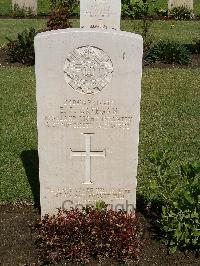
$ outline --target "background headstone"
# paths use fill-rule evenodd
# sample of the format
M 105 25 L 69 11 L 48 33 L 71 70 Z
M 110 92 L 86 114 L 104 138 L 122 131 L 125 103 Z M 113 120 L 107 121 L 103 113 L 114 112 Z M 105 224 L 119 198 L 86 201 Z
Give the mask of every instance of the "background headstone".
M 138 160 L 139 127 L 140 115 L 141 80 L 142 66 L 142 40 L 141 36 L 131 33 L 109 30 L 75 29 L 67 29 L 37 34 L 35 41 L 36 62 L 37 110 L 38 140 L 41 201 L 41 207 L 42 215 L 55 213 L 57 208 L 62 207 L 67 208 L 84 206 L 102 200 L 109 204 L 111 209 L 119 209 L 134 210 L 136 203 L 136 180 Z
M 27 8 L 31 8 L 31 9 L 33 13 L 33 14 L 37 14 L 37 0 L 12 0 L 12 7 L 13 9 L 15 5 L 18 5 L 19 8 L 23 8 L 23 7 Z
M 113 29 L 118 30 L 120 29 L 121 9 L 121 0 L 81 0 L 80 3 L 80 27 L 83 28 L 94 28 Z
M 168 9 L 170 10 L 174 8 L 175 7 L 185 6 L 190 9 L 193 10 L 193 0 L 168 0 Z

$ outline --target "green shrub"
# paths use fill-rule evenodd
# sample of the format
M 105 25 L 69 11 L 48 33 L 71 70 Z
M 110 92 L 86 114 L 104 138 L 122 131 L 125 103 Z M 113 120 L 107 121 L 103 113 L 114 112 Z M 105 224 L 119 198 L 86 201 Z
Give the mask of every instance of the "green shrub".
M 192 10 L 189 9 L 185 6 L 182 6 L 178 7 L 174 7 L 171 11 L 170 9 L 169 16 L 170 17 L 177 20 L 189 20 L 193 18 L 193 14 Z
M 172 204 L 162 208 L 162 216 L 159 222 L 159 225 L 162 232 L 163 233 L 171 253 L 175 252 L 178 248 L 181 250 L 193 250 L 200 251 L 200 175 L 199 177 L 200 169 L 200 164 L 196 162 L 192 163 L 188 163 L 181 166 L 182 181 L 181 179 L 182 186 L 179 186 L 179 190 L 176 190 Z
M 152 26 L 153 20 L 146 18 L 148 17 L 143 17 L 142 22 L 141 30 L 141 34 L 143 38 L 143 43 L 144 55 L 144 59 L 148 53 L 148 52 L 151 48 L 153 45 L 154 37 L 151 30 Z
M 50 15 L 51 11 L 50 6 L 50 0 L 37 0 L 38 10 L 38 15 L 43 16 Z
M 167 17 L 168 15 L 168 10 L 166 9 L 156 7 L 154 8 L 154 12 L 157 16 L 161 17 L 159 16 L 163 17 Z
M 154 62 L 159 61 L 164 63 L 173 64 L 175 63 L 183 65 L 187 65 L 189 64 L 191 60 L 190 53 L 186 47 L 182 44 L 178 43 L 174 41 L 168 40 L 161 40 L 151 48 L 149 52 L 147 54 L 145 60 L 148 62 Z
M 199 54 L 200 54 L 200 38 L 198 38 L 193 41 L 194 43 L 194 53 Z
M 149 13 L 150 3 L 154 1 L 151 0 L 149 1 L 135 0 L 122 0 L 122 17 L 127 18 L 127 17 L 129 18 L 140 19 L 144 17 L 145 16 L 149 16 Z
M 149 6 L 148 2 L 144 3 L 140 1 L 139 2 L 135 2 L 134 7 L 133 5 L 134 18 L 136 19 L 140 19 L 144 17 L 149 15 Z
M 121 13 L 122 18 L 133 18 L 134 16 L 133 8 L 133 4 L 131 0 L 122 0 Z
M 183 251 L 188 250 L 193 250 L 200 251 L 200 213 L 195 209 L 189 210 L 191 209 L 184 210 L 174 207 L 170 207 L 168 206 L 163 208 L 161 221 L 160 219 L 159 224 L 166 240 L 170 253 L 174 253 L 178 248 Z
M 154 150 L 150 156 L 150 160 L 152 164 L 152 175 L 147 185 L 140 190 L 140 195 L 143 194 L 145 198 L 146 203 L 149 207 L 149 211 L 157 214 L 157 220 L 156 224 L 164 237 L 169 249 L 170 253 L 174 253 L 177 249 L 184 250 L 194 250 L 198 251 L 200 248 L 200 163 L 195 162 L 182 164 L 176 167 L 176 156 L 172 151 L 170 145 L 168 145 L 162 150 Z
M 172 145 L 166 144 L 162 150 L 156 150 L 151 153 L 149 157 L 151 164 L 151 176 L 148 181 L 149 182 L 139 187 L 138 194 L 142 195 L 146 204 L 149 210 L 155 213 L 159 216 L 162 210 L 162 206 L 170 204 L 172 199 L 175 194 L 175 190 L 177 189 L 177 183 L 179 179 L 177 172 L 173 167 L 173 163 L 176 156 L 172 151 L 171 146 Z
M 9 41 L 6 48 L 7 53 L 11 62 L 18 62 L 24 64 L 30 65 L 34 65 L 35 61 L 34 44 L 34 37 L 36 36 L 37 32 L 34 28 L 29 28 L 31 29 L 26 29 L 20 33 L 19 33 L 17 38 L 16 40 L 12 40 L 8 38 L 5 38 Z
M 58 10 L 65 10 L 70 17 L 75 12 L 77 12 L 79 4 L 79 1 L 77 0 L 50 0 L 50 4 L 51 8 L 53 11 Z

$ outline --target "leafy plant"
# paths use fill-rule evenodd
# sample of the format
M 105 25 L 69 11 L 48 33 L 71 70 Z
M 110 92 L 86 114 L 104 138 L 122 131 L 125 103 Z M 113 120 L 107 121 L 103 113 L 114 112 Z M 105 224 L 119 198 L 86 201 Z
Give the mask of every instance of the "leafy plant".
M 54 10 L 51 15 L 48 19 L 47 24 L 47 30 L 55 30 L 60 29 L 71 28 L 72 26 L 70 21 L 69 20 L 69 15 L 66 11 L 59 9 L 58 10 Z
M 196 162 L 192 162 L 179 165 L 177 169 L 175 166 L 176 155 L 173 153 L 169 143 L 161 150 L 154 150 L 150 156 L 150 160 L 154 167 L 154 172 L 152 172 L 152 176 L 149 181 L 148 188 L 145 192 L 147 198 L 151 205 L 151 211 L 157 212 L 157 221 L 156 223 L 166 242 L 169 248 L 169 252 L 172 253 L 178 249 L 185 250 L 200 250 L 200 163 Z
M 189 20 L 193 18 L 193 14 L 192 10 L 189 9 L 185 6 L 178 6 L 180 7 L 175 7 L 171 10 L 169 12 L 169 17 L 170 17 L 177 20 Z
M 61 10 L 65 11 L 70 17 L 75 11 L 75 10 L 77 11 L 79 5 L 79 1 L 77 0 L 50 0 L 50 3 L 52 11 Z
M 104 210 L 100 211 L 93 208 L 86 208 L 82 211 L 77 210 L 63 211 L 59 210 L 57 215 L 50 217 L 47 215 L 42 220 L 37 222 L 35 226 L 35 236 L 36 244 L 40 252 L 41 260 L 46 263 L 58 263 L 62 261 L 71 262 L 84 263 L 89 262 L 92 258 L 97 259 L 101 259 L 113 258 L 120 262 L 130 262 L 136 260 L 142 250 L 143 245 L 141 241 L 142 233 L 142 228 L 134 214 L 128 214 L 121 212 L 115 212 L 111 210 L 107 211 Z
M 12 40 L 9 38 L 5 38 L 9 41 L 6 48 L 6 51 L 9 57 L 9 60 L 12 62 L 18 62 L 24 64 L 30 65 L 34 65 L 35 61 L 34 42 L 34 37 L 36 36 L 37 32 L 34 28 L 29 28 L 31 29 L 26 29 L 20 33 L 19 32 L 18 36 L 16 40 Z
M 199 54 L 200 54 L 200 38 L 195 38 L 197 39 L 194 39 L 193 43 L 194 41 L 194 53 Z
M 133 8 L 134 2 L 135 1 L 127 0 L 122 0 L 121 12 L 122 18 L 133 18 L 134 16 Z
M 151 1 L 136 1 L 134 5 L 133 6 L 134 18 L 137 19 L 141 19 L 141 18 L 149 16 L 149 2 Z
M 153 46 L 150 50 L 146 56 L 145 60 L 149 62 L 153 62 L 160 61 L 164 63 L 174 64 L 175 63 L 183 65 L 187 65 L 191 62 L 190 53 L 186 47 L 182 44 L 178 43 L 174 41 L 168 40 L 161 40 Z
M 149 16 L 149 12 L 150 4 L 155 1 L 151 0 L 147 0 L 145 1 L 139 0 L 122 0 L 122 17 L 126 17 L 130 18 L 139 19 L 143 18 L 145 16 Z
M 171 207 L 172 206 L 166 206 L 168 207 L 163 207 L 162 216 L 159 222 L 160 227 L 166 239 L 166 242 L 169 248 L 169 253 L 175 253 L 178 248 L 181 250 L 193 250 L 200 251 L 200 212 L 196 208 L 191 210 L 189 209 L 184 210 L 180 209 L 175 206 Z
M 144 51 L 144 58 L 145 58 L 151 48 L 153 44 L 153 40 L 154 38 L 151 32 L 151 28 L 152 26 L 153 20 L 150 19 L 146 17 L 143 17 L 142 22 L 142 32 Z
M 168 15 L 168 10 L 166 9 L 155 7 L 154 10 L 154 12 L 157 16 L 162 17 L 167 17 Z
M 148 210 L 155 213 L 159 216 L 162 210 L 162 206 L 169 204 L 173 201 L 173 197 L 177 188 L 177 183 L 179 179 L 178 175 L 174 169 L 173 165 L 176 158 L 175 154 L 173 152 L 169 143 L 166 143 L 163 149 L 156 149 L 150 154 L 149 159 L 152 164 L 151 173 L 151 177 L 149 178 L 149 182 L 145 184 L 145 187 L 141 188 L 139 192 L 145 197 L 146 205 L 148 206 Z
M 103 201 L 97 201 L 95 206 L 95 210 L 100 211 L 105 211 L 107 207 L 107 204 Z

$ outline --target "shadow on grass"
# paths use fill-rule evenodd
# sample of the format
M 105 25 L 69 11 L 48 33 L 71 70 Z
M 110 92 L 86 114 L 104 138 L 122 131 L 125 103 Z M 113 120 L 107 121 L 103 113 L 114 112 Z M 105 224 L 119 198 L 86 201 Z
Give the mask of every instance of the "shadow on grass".
M 151 237 L 152 239 L 161 240 L 163 237 L 163 235 L 160 229 L 159 224 L 158 222 L 161 216 L 162 206 L 164 206 L 164 204 L 163 202 L 158 200 L 150 202 L 152 203 L 150 204 L 148 203 L 145 197 L 141 195 L 137 195 L 137 201 L 136 205 L 137 207 L 137 211 L 141 213 L 145 218 L 149 225 L 148 230 L 150 233 L 151 231 Z
M 34 199 L 34 207 L 39 209 L 40 212 L 40 192 L 39 173 L 39 166 L 38 151 L 36 150 L 30 150 L 28 151 L 23 151 L 21 154 L 21 159 L 23 163 L 29 183 L 31 187 L 32 192 Z

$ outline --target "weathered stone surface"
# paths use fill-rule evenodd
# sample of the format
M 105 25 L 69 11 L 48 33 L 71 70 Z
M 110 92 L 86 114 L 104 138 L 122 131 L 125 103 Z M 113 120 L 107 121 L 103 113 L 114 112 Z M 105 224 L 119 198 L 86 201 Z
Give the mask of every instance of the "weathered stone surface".
M 136 202 L 136 180 L 138 160 L 139 127 L 140 115 L 141 80 L 142 68 L 142 40 L 141 36 L 131 33 L 110 30 L 74 29 L 67 29 L 37 34 L 35 41 L 37 97 L 37 116 L 41 195 L 41 205 L 42 215 L 48 213 L 52 214 L 56 212 L 56 208 L 62 207 L 67 208 L 89 204 L 93 204 L 101 199 L 115 209 L 123 208 L 129 210 L 134 209 Z
M 94 28 L 113 29 L 118 30 L 120 29 L 121 9 L 121 0 L 81 0 L 80 3 L 80 27 L 83 28 Z
M 193 0 L 168 0 L 168 9 L 170 10 L 174 8 L 174 7 L 185 6 L 190 9 L 193 10 Z
M 23 7 L 27 8 L 31 8 L 31 9 L 33 13 L 33 14 L 37 14 L 37 0 L 12 0 L 12 7 L 14 8 L 15 5 L 18 5 L 19 8 L 23 8 Z

